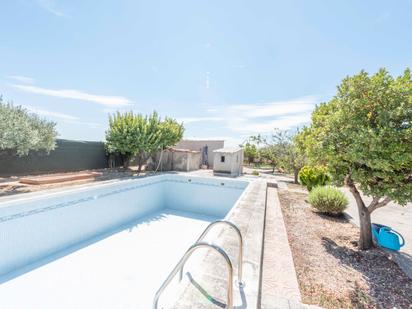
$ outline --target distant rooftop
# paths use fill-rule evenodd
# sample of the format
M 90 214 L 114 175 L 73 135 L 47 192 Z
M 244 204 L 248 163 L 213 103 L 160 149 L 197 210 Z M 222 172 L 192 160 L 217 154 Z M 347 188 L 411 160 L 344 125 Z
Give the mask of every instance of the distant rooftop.
M 224 148 L 218 149 L 213 151 L 213 152 L 226 153 L 234 153 L 239 151 L 243 148 L 237 147 L 226 147 Z

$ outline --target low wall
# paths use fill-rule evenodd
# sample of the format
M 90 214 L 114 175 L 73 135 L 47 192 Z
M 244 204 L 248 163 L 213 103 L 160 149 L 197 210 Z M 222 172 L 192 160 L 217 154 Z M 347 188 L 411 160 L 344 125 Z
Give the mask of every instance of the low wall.
M 163 152 L 162 158 L 162 162 L 160 166 L 160 171 L 191 171 L 200 169 L 201 159 L 201 153 L 194 151 L 189 151 L 167 150 Z
M 66 140 L 60 139 L 56 141 L 57 147 L 48 154 L 43 152 L 32 152 L 27 156 L 20 157 L 9 154 L 0 154 L 0 176 L 3 177 L 25 175 L 32 175 L 45 173 L 62 172 L 66 172 L 90 169 L 106 168 L 108 166 L 104 142 L 80 141 Z

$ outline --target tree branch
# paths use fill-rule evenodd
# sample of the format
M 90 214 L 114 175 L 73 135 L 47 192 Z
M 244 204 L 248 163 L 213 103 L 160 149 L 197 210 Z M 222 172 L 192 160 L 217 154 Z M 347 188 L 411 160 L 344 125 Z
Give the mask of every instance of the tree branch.
M 351 179 L 351 174 L 348 174 L 345 178 L 345 183 L 349 188 L 356 201 L 358 208 L 358 209 L 362 209 L 362 211 L 365 211 L 366 206 L 365 205 L 359 191 L 357 189 L 355 184 L 354 183 L 352 177 Z
M 380 197 L 373 197 L 373 199 L 369 206 L 368 205 L 368 209 L 370 207 L 374 207 L 377 203 L 378 205 L 378 203 L 380 199 Z
M 391 200 L 389 197 L 385 197 L 383 200 L 379 201 L 379 199 L 381 198 L 374 197 L 372 202 L 371 203 L 367 208 L 369 212 L 370 213 L 371 213 L 377 209 L 383 207 L 387 205 Z M 377 199 L 378 200 L 377 202 L 373 202 Z

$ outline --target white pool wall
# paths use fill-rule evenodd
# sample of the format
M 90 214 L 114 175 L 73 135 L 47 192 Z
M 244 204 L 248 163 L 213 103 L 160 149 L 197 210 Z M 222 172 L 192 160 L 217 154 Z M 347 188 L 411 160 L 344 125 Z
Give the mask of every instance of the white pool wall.
M 121 181 L 114 183 L 50 194 L 44 194 L 30 198 L 24 198 L 2 203 L 0 207 L 0 284 L 2 276 L 7 279 L 8 274 L 15 272 L 59 252 L 91 240 L 99 236 L 116 232 L 119 228 L 144 216 L 162 209 L 167 208 L 196 213 L 223 218 L 233 206 L 248 183 L 243 181 L 176 175 L 161 175 L 150 177 Z

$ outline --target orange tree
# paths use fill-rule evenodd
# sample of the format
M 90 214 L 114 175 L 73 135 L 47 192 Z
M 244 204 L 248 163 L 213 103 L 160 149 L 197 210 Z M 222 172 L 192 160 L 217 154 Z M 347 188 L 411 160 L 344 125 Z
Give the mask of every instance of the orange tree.
M 373 246 L 371 231 L 371 215 L 374 210 L 386 206 L 391 200 L 403 206 L 412 199 L 412 88 L 411 73 L 408 68 L 401 76 L 393 78 L 386 70 L 382 69 L 377 73 L 371 76 L 364 71 L 354 76 L 345 78 L 339 86 L 336 96 L 329 102 L 321 104 L 316 108 L 312 115 L 311 125 L 301 132 L 300 140 L 305 142 L 303 146 L 309 158 L 313 162 L 326 164 L 335 182 L 347 185 L 355 198 L 360 219 L 360 238 L 359 245 L 361 249 L 368 249 Z M 366 205 L 360 191 L 372 197 L 371 203 Z

